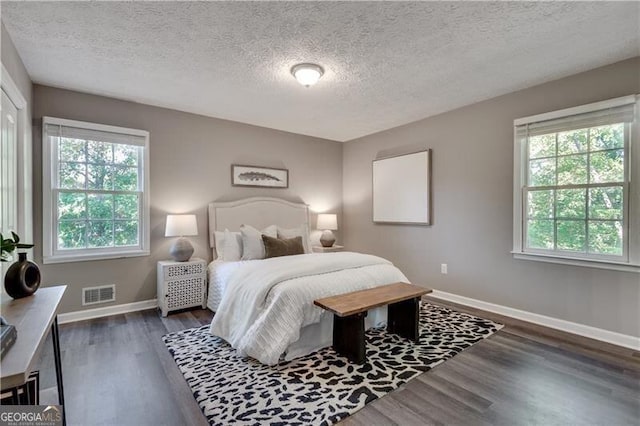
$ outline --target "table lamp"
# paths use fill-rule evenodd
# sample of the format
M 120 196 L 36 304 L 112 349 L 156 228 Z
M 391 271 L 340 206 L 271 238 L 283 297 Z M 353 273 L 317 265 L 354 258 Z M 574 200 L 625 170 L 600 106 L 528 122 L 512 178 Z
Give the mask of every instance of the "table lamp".
M 335 237 L 332 230 L 338 230 L 337 223 L 337 214 L 318 214 L 317 223 L 317 229 L 321 230 L 323 231 L 320 240 L 321 245 L 324 247 L 332 247 L 335 242 Z
M 186 236 L 198 236 L 197 227 L 196 216 L 192 214 L 186 214 L 184 215 L 167 215 L 165 233 L 165 237 L 180 237 L 173 244 L 170 249 L 170 254 L 175 261 L 184 262 L 189 260 L 194 252 L 194 248 L 188 239 L 184 238 Z

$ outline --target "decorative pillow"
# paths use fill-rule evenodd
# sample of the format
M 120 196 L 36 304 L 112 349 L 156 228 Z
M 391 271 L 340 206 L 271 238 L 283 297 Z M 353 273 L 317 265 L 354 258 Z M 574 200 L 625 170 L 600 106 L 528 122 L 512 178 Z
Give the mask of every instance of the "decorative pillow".
M 278 227 L 278 239 L 288 239 L 293 238 L 297 236 L 301 236 L 303 245 L 304 253 L 312 253 L 312 248 L 310 240 L 309 233 L 308 225 L 304 224 L 297 228 L 287 229 L 282 228 Z
M 223 255 L 222 260 L 227 261 L 237 261 L 241 260 L 243 250 L 241 232 L 232 232 L 225 228 L 224 236 L 223 249 Z
M 248 225 L 243 225 L 240 227 L 240 231 L 242 238 L 242 260 L 265 259 L 265 251 L 264 244 L 261 238 L 263 234 L 273 238 L 277 238 L 277 226 L 272 225 L 260 231 L 253 227 Z
M 214 234 L 215 247 L 216 253 L 216 257 L 219 259 L 223 259 L 224 241 L 225 232 L 223 231 L 215 231 Z
M 288 239 L 273 238 L 266 235 L 262 235 L 262 239 L 265 247 L 265 257 L 269 258 L 292 255 L 304 254 L 304 250 L 302 242 L 302 237 L 300 236 Z

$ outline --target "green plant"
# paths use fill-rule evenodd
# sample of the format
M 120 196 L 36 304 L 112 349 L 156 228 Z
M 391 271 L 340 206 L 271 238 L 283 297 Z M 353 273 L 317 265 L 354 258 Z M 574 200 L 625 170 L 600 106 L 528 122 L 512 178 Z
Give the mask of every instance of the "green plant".
M 0 261 L 8 261 L 11 254 L 15 249 L 26 249 L 31 248 L 35 245 L 29 244 L 20 243 L 20 237 L 16 233 L 12 232 L 12 238 L 6 238 L 0 233 L 1 250 L 0 253 Z

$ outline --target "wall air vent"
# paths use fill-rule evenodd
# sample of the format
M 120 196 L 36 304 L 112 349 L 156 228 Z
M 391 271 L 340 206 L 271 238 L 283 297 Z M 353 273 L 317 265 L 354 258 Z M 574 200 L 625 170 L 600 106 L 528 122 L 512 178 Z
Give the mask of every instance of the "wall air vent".
M 83 288 L 83 300 L 82 304 L 83 306 L 110 302 L 115 301 L 115 284 L 101 286 Z

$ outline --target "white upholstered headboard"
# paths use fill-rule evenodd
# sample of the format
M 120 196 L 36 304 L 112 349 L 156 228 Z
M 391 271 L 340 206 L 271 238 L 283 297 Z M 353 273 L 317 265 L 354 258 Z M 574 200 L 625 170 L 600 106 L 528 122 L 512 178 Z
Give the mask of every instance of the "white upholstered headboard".
M 210 247 L 214 248 L 215 244 L 214 232 L 228 230 L 237 232 L 242 224 L 250 225 L 258 229 L 262 229 L 270 225 L 275 225 L 285 228 L 294 228 L 304 224 L 309 225 L 309 212 L 308 205 L 301 203 L 294 203 L 282 199 L 270 197 L 252 197 L 234 201 L 210 203 L 208 207 Z

